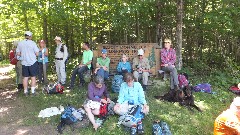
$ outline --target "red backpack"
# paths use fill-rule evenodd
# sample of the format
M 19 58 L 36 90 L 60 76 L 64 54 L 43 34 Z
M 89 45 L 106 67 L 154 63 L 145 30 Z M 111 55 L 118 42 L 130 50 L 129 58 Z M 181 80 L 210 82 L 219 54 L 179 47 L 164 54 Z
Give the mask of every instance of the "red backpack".
M 15 50 L 13 49 L 9 52 L 9 56 L 10 64 L 15 65 L 16 65 L 18 61 L 16 57 Z

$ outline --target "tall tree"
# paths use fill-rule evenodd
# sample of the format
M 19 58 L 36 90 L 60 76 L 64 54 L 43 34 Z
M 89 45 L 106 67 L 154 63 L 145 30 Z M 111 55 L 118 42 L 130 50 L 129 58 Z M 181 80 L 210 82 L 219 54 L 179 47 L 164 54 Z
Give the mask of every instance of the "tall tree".
M 176 68 L 180 70 L 181 70 L 182 66 L 182 34 L 183 18 L 183 0 L 177 0 L 177 20 L 176 18 L 177 22 L 176 37 L 177 48 L 176 52 L 177 56 Z

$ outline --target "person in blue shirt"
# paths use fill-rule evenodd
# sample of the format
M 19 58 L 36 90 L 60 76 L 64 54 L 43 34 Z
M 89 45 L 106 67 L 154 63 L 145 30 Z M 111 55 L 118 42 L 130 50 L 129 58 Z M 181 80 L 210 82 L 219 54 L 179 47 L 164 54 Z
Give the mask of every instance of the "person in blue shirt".
M 134 78 L 132 73 L 126 73 L 124 77 L 124 80 L 125 82 L 121 84 L 121 85 L 117 102 L 115 106 L 114 105 L 114 110 L 116 114 L 122 115 L 128 112 L 129 108 L 134 105 L 139 105 L 142 107 L 142 111 L 145 115 L 146 114 L 149 112 L 149 106 L 148 106 L 146 101 L 144 92 L 142 87 L 140 83 L 138 82 L 134 82 Z M 131 132 L 135 131 L 136 133 L 136 128 L 137 128 L 138 132 L 143 132 L 143 129 L 142 122 L 140 121 L 137 126 L 138 127 L 132 127 Z
M 43 83 L 44 78 L 43 73 L 44 72 L 43 69 L 43 63 L 44 63 L 46 67 L 46 71 L 47 73 L 48 61 L 48 48 L 47 48 L 44 40 L 40 40 L 39 45 L 39 50 L 38 61 L 39 71 L 38 78 L 40 83 Z
M 128 63 L 128 58 L 126 54 L 123 54 L 122 56 L 122 60 L 118 63 L 117 70 L 117 71 L 119 75 L 124 75 L 122 74 L 129 72 L 127 73 L 131 73 L 131 65 L 129 61 Z

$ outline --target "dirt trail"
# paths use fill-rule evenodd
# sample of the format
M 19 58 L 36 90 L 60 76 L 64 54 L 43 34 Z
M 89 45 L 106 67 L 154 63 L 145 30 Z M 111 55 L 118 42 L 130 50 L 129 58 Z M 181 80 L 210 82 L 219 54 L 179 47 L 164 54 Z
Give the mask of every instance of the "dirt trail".
M 14 69 L 14 66 L 10 65 L 9 66 L 3 67 L 0 68 L 0 135 L 42 135 L 44 134 L 53 135 L 57 134 L 53 126 L 48 125 L 34 126 L 27 126 L 23 124 L 23 119 L 28 116 L 25 116 L 27 110 L 32 111 L 28 108 L 26 108 L 26 103 L 22 102 L 24 97 L 22 97 L 18 95 L 15 83 L 15 77 L 11 76 L 10 76 L 9 72 Z

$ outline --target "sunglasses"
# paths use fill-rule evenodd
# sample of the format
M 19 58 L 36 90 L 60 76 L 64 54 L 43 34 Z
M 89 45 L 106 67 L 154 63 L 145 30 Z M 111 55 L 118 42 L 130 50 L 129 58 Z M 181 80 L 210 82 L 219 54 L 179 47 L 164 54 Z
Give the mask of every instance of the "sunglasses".
M 139 55 L 137 56 L 141 56 L 143 55 Z
M 171 43 L 169 42 L 163 42 L 166 43 Z

